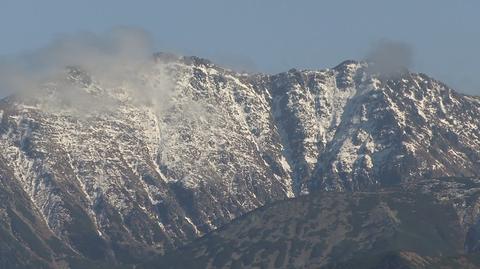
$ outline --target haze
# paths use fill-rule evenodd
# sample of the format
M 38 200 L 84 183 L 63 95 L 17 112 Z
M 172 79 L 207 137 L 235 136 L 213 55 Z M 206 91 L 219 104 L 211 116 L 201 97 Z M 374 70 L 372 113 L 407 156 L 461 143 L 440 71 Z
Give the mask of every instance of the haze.
M 480 9 L 480 1 L 382 1 L 378 0 L 360 1 L 315 1 L 255 0 L 233 1 L 216 0 L 196 1 L 179 0 L 175 1 L 88 1 L 37 1 L 7 0 L 2 2 L 0 13 L 0 32 L 2 36 L 0 55 L 9 56 L 23 53 L 47 46 L 60 34 L 84 32 L 101 33 L 118 26 L 129 26 L 141 28 L 150 33 L 156 50 L 201 56 L 235 69 L 273 73 L 295 68 L 317 69 L 334 66 L 346 59 L 364 59 L 375 44 L 384 40 L 406 44 L 412 52 L 411 70 L 423 72 L 443 81 L 460 91 L 471 94 L 480 94 L 480 78 L 477 64 L 480 60 L 478 49 L 480 45 L 480 20 L 477 14 Z

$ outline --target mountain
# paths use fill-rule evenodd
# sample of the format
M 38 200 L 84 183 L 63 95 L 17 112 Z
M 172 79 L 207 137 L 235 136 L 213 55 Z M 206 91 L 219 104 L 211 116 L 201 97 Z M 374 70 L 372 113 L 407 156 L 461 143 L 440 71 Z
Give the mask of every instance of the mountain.
M 472 232 L 459 216 L 458 205 L 480 195 L 480 179 L 444 179 L 440 181 L 423 182 L 422 187 L 406 186 L 384 189 L 373 192 L 322 192 L 273 203 L 240 217 L 223 227 L 184 247 L 146 264 L 144 268 L 364 268 L 400 269 L 406 268 L 480 268 L 480 255 L 465 256 L 464 252 L 472 238 Z M 457 192 L 457 200 L 444 200 L 428 191 L 425 186 L 435 186 L 440 192 L 449 193 Z M 443 185 L 439 182 L 457 183 L 457 189 Z M 458 195 L 460 189 L 468 191 L 468 195 Z M 478 201 L 468 207 L 478 207 Z
M 219 67 L 204 59 L 157 54 L 151 68 L 133 72 L 134 82 L 112 86 L 79 67 L 68 67 L 62 79 L 45 84 L 39 94 L 21 94 L 5 98 L 0 103 L 0 197 L 2 202 L 0 213 L 2 240 L 0 248 L 8 263 L 28 266 L 41 263 L 44 267 L 59 268 L 66 263 L 73 267 L 76 263 L 122 265 L 136 264 L 153 255 L 162 255 L 212 231 L 253 210 L 273 202 L 320 191 L 373 191 L 389 186 L 441 177 L 474 177 L 480 175 L 480 98 L 458 93 L 426 75 L 407 72 L 391 77 L 373 72 L 366 62 L 347 61 L 334 68 L 319 71 L 293 70 L 275 75 L 239 73 Z M 465 213 L 470 225 L 475 225 L 479 211 L 473 209 Z M 456 197 L 456 189 L 447 196 Z
M 292 71 L 272 77 L 273 106 L 280 132 L 283 138 L 287 158 L 293 169 L 293 178 L 298 190 L 322 189 L 335 190 L 364 190 L 372 186 L 387 185 L 420 178 L 429 178 L 441 176 L 474 176 L 479 174 L 480 164 L 479 146 L 480 98 L 462 95 L 452 90 L 443 84 L 424 75 L 406 72 L 392 78 L 386 78 L 379 74 L 371 74 L 367 64 L 347 61 L 331 70 L 319 71 Z

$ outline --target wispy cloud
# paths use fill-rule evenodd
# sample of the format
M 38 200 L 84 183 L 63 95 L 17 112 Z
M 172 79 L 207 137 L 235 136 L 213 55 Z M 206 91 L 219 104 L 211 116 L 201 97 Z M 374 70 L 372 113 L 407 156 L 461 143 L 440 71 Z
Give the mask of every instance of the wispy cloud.
M 30 96 L 44 96 L 52 86 L 64 105 L 87 109 L 105 107 L 111 104 L 110 100 L 97 98 L 79 89 L 79 85 L 67 81 L 68 73 L 74 68 L 99 82 L 102 87 L 109 88 L 128 88 L 137 101 L 143 101 L 158 105 L 164 97 L 169 81 L 167 74 L 163 81 L 158 81 L 153 85 L 144 81 L 141 74 L 149 73 L 154 64 L 153 57 L 153 44 L 150 35 L 144 31 L 136 28 L 119 27 L 101 34 L 85 32 L 59 36 L 47 46 L 33 51 L 0 59 L 0 98 L 12 94 Z
M 370 71 L 374 73 L 378 73 L 386 77 L 396 76 L 404 72 L 413 65 L 413 55 L 414 55 L 412 46 L 404 42 L 383 39 L 373 44 L 365 58 L 370 64 Z

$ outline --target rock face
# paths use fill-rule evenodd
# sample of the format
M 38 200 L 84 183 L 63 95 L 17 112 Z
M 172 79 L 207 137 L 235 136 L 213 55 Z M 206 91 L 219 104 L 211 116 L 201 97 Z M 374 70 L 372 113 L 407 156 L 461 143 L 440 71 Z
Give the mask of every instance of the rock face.
M 58 267 L 68 259 L 125 264 L 137 263 L 147 256 L 164 253 L 224 225 L 233 219 L 266 204 L 318 190 L 357 191 L 441 176 L 475 176 L 480 174 L 480 99 L 457 93 L 441 83 L 421 74 L 405 73 L 394 79 L 371 73 L 366 63 L 347 61 L 334 68 L 320 71 L 290 71 L 275 75 L 247 75 L 220 68 L 205 60 L 194 57 L 176 58 L 158 54 L 153 68 L 137 73 L 138 83 L 112 87 L 76 68 L 69 68 L 64 81 L 47 84 L 44 94 L 32 96 L 14 96 L 3 99 L 0 104 L 0 185 L 2 233 L 47 267 Z M 20 223 L 35 235 L 35 242 L 25 239 L 14 223 Z M 48 244 L 52 240 L 58 243 L 62 251 Z
M 367 189 L 372 186 L 394 184 L 404 181 L 442 176 L 474 176 L 480 173 L 480 117 L 480 98 L 465 96 L 457 93 L 441 83 L 422 74 L 404 73 L 397 78 L 384 79 L 381 75 L 369 74 L 368 65 L 347 61 L 331 70 L 321 71 L 292 71 L 274 76 L 271 80 L 271 87 L 273 95 L 272 109 L 286 149 L 286 156 L 293 169 L 292 175 L 297 191 L 313 189 L 342 190 L 358 190 Z

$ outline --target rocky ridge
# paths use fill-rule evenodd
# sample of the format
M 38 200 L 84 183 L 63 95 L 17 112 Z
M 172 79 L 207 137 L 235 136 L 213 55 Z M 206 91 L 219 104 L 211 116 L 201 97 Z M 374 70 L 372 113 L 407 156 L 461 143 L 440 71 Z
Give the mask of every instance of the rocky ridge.
M 133 264 L 152 254 L 162 254 L 224 225 L 239 216 L 271 202 L 322 190 L 349 191 L 373 190 L 386 186 L 435 178 L 457 176 L 467 177 L 480 175 L 480 98 L 460 94 L 426 75 L 406 72 L 392 79 L 370 72 L 368 63 L 347 61 L 334 68 L 318 71 L 294 70 L 274 75 L 237 73 L 217 66 L 206 60 L 194 57 L 175 57 L 158 53 L 152 69 L 138 74 L 140 84 L 110 87 L 76 67 L 67 70 L 65 84 L 75 90 L 74 97 L 85 102 L 72 103 L 54 82 L 46 86 L 46 94 L 31 97 L 13 96 L 3 99 L 0 105 L 0 168 L 2 199 L 2 230 L 29 254 L 14 254 L 12 260 L 33 256 L 53 268 L 66 257 L 118 264 Z M 21 237 L 18 225 L 28 227 L 34 239 Z M 61 253 L 47 242 L 52 240 L 60 242 L 65 251 Z M 12 253 L 13 249 L 2 245 L 3 252 Z M 470 223 L 476 223 L 477 214 L 472 213 Z M 172 80 L 171 87 L 165 84 L 166 77 Z M 148 89 L 145 94 L 133 86 Z M 31 247 L 38 242 L 42 242 L 40 248 Z M 46 250 L 41 256 L 38 249 Z

